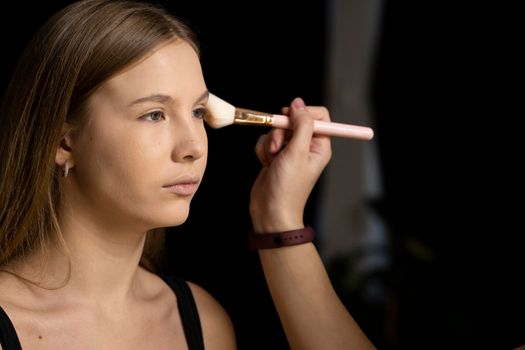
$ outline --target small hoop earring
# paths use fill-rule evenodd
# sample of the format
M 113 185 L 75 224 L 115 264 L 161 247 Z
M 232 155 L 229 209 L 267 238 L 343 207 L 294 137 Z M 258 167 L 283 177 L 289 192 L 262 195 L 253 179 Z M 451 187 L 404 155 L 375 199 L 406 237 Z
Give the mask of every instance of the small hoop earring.
M 67 160 L 65 160 L 62 172 L 62 175 L 64 178 L 68 176 L 69 171 L 69 167 L 67 163 Z

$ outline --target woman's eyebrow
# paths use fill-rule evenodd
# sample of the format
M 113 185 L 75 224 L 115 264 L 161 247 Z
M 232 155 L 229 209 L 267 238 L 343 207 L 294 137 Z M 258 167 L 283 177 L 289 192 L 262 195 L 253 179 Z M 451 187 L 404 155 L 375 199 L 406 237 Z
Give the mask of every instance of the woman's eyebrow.
M 164 103 L 164 104 L 168 102 L 172 103 L 174 101 L 172 97 L 168 95 L 162 94 L 153 94 L 148 96 L 139 98 L 130 103 L 129 106 L 131 106 L 147 102 L 155 102 Z
M 205 99 L 208 99 L 209 97 L 209 91 L 207 90 L 205 90 L 198 98 L 196 101 L 197 102 L 199 102 Z
M 176 101 L 171 97 L 172 96 L 158 93 L 160 94 L 154 94 L 144 97 L 139 98 L 131 102 L 129 105 L 130 106 L 147 102 L 156 102 L 165 104 L 168 103 L 172 103 Z M 208 98 L 209 94 L 209 90 L 205 90 L 196 100 L 196 102 L 198 102 Z

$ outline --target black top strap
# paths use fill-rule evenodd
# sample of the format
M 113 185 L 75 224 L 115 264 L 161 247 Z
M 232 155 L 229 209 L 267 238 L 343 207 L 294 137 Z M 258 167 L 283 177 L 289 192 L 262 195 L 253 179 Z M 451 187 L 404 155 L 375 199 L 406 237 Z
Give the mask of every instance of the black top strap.
M 187 343 L 190 350 L 204 350 L 204 343 L 201 325 L 196 304 L 191 291 L 186 281 L 179 277 L 175 276 L 167 276 L 159 275 L 171 288 L 177 296 L 177 302 L 184 330 Z
M 0 305 L 0 342 L 3 350 L 22 350 L 19 340 L 14 327 L 11 321 L 8 316 Z

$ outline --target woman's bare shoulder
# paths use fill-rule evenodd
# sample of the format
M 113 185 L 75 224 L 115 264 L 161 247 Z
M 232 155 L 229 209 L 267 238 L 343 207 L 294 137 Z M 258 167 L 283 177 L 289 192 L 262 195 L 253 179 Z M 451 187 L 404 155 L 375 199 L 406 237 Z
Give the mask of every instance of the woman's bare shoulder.
M 206 349 L 236 349 L 236 340 L 233 325 L 228 314 L 221 304 L 207 291 L 197 284 L 188 281 L 191 290 L 195 300 L 201 322 Z
M 207 291 L 196 283 L 187 281 L 196 303 L 201 324 L 206 349 L 236 349 L 236 342 L 234 330 L 231 320 L 228 314 L 221 304 Z M 169 288 L 160 276 L 143 269 L 141 269 L 142 278 L 143 282 L 142 285 L 148 286 L 147 294 L 152 298 L 157 298 L 166 302 L 166 293 L 173 295 L 171 288 Z

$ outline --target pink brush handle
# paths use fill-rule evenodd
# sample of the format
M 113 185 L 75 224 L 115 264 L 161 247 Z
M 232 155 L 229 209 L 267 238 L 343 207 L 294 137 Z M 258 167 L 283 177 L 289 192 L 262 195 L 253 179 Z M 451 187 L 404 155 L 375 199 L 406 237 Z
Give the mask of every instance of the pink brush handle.
M 371 128 L 347 124 L 321 121 L 317 120 L 314 123 L 314 133 L 319 135 L 336 136 L 365 140 L 372 140 L 374 133 Z M 274 114 L 272 126 L 277 128 L 290 129 L 291 127 L 289 118 L 283 115 Z

